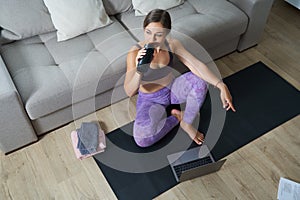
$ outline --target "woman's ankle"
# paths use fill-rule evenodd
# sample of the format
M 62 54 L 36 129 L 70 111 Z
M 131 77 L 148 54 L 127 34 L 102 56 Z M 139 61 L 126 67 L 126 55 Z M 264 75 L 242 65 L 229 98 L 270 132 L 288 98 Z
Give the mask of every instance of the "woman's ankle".
M 172 109 L 171 111 L 171 115 L 177 118 L 178 121 L 181 122 L 183 117 L 183 112 L 179 110 L 175 109 Z

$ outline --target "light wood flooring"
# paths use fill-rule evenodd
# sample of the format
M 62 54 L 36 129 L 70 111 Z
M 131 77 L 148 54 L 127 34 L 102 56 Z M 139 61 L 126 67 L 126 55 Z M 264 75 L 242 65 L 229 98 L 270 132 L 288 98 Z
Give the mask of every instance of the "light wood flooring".
M 107 107 L 93 114 L 69 124 L 46 135 L 38 142 L 8 155 L 0 154 L 0 200 L 12 199 L 16 200 L 67 199 L 90 199 L 105 199 L 110 200 L 116 198 L 92 157 L 81 161 L 76 159 L 73 153 L 69 135 L 81 121 L 100 120 L 106 132 L 110 131 L 128 122 L 127 105 L 134 106 L 134 102 L 129 102 L 125 100 L 117 104 L 118 110 L 118 123 L 116 123 L 112 114 L 113 107 Z M 280 177 L 285 177 L 300 182 L 300 116 L 292 119 L 228 156 L 227 161 L 219 172 L 182 183 L 162 194 L 155 199 L 178 199 L 182 200 L 189 199 L 235 199 L 248 200 L 276 199 L 278 185 Z M 230 75 L 258 61 L 262 61 L 293 85 L 300 90 L 300 11 L 281 0 L 275 0 L 263 37 L 259 45 L 240 53 L 236 52 L 217 60 L 216 63 L 220 70 L 223 77 Z M 133 119 L 134 113 L 130 113 L 130 119 Z

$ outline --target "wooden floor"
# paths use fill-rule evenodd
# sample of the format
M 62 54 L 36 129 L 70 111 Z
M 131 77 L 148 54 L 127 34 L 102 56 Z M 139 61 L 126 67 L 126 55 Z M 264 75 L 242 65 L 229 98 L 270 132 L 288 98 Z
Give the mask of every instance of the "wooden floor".
M 98 119 L 107 132 L 112 130 L 128 122 L 128 120 L 120 120 L 116 124 L 112 114 L 113 107 L 108 107 L 46 135 L 38 142 L 6 156 L 0 154 L 0 200 L 12 199 L 16 200 L 35 199 L 39 200 L 44 199 L 91 199 L 117 199 L 99 169 L 92 158 L 79 161 L 74 157 L 69 136 L 71 131 L 83 121 Z M 300 117 L 298 116 L 273 130 L 251 143 L 228 156 L 228 160 L 219 172 L 182 183 L 161 195 L 156 199 L 178 199 L 182 200 L 189 199 L 243 199 L 255 200 L 276 199 L 278 184 L 280 177 L 285 177 L 300 182 Z M 262 40 L 259 45 L 241 53 L 233 53 L 216 61 L 221 73 L 225 77 L 242 69 L 258 61 L 262 61 L 270 67 L 298 89 L 300 89 L 300 22 L 300 11 L 281 0 L 275 0 Z M 128 101 L 123 101 L 116 105 L 119 111 L 118 115 L 120 119 L 128 119 L 127 107 Z M 134 103 L 130 102 L 130 106 L 134 106 Z M 133 119 L 134 113 L 129 115 Z

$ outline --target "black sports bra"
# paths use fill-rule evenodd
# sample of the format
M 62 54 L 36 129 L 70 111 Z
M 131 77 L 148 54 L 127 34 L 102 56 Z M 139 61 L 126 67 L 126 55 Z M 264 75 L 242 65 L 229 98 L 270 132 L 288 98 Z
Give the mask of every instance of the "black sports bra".
M 150 67 L 149 68 L 143 75 L 142 80 L 145 81 L 154 81 L 163 78 L 172 72 L 173 60 L 173 53 L 172 53 L 168 43 L 166 40 L 166 45 L 168 49 L 170 58 L 168 65 L 160 68 L 154 69 Z M 137 47 L 141 49 L 142 47 L 138 44 L 136 44 Z

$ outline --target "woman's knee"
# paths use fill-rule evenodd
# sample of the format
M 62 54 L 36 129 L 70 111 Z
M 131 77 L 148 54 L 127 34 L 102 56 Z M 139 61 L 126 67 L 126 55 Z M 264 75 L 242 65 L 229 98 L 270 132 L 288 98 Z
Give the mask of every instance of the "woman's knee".
M 194 74 L 195 78 L 195 83 L 194 85 L 196 89 L 199 89 L 205 91 L 208 89 L 208 85 L 206 81 L 199 77 L 195 75 Z
M 153 143 L 153 136 L 154 130 L 152 128 L 135 125 L 134 128 L 133 137 L 136 144 L 141 147 L 148 147 L 152 145 Z
M 139 137 L 135 136 L 134 139 L 135 143 L 140 147 L 144 147 L 142 148 L 148 147 L 154 144 L 153 140 L 150 139 L 152 138 L 146 137 Z

